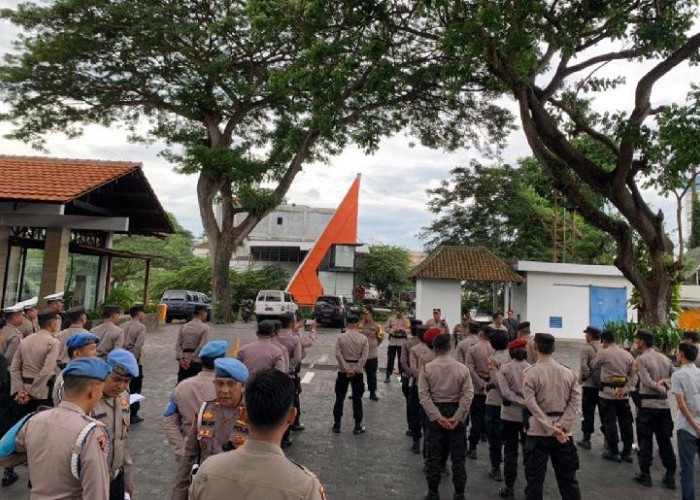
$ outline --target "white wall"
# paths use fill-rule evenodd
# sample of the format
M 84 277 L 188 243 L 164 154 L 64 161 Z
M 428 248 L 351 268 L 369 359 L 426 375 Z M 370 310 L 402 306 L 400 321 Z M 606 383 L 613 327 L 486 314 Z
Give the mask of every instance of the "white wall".
M 461 285 L 459 281 L 441 280 L 416 279 L 416 318 L 424 322 L 432 317 L 432 310 L 435 308 L 441 308 L 443 317 L 447 322 L 451 329 L 460 322 L 461 312 Z
M 597 276 L 550 273 L 526 272 L 526 284 L 514 289 L 526 287 L 527 296 L 526 303 L 528 308 L 525 316 L 521 316 L 521 321 L 530 321 L 532 332 L 548 332 L 559 338 L 583 338 L 583 331 L 588 324 L 590 316 L 589 291 L 589 285 L 604 287 L 627 288 L 627 299 L 629 300 L 632 289 L 631 285 L 623 276 Z M 549 316 L 561 316 L 563 320 L 563 329 L 554 329 L 549 327 Z M 628 321 L 636 319 L 636 311 L 628 307 Z M 516 313 L 524 314 L 515 307 Z
M 527 287 L 526 283 L 520 284 L 513 283 L 511 289 L 511 302 L 510 307 L 515 313 L 518 322 L 526 321 L 528 315 Z

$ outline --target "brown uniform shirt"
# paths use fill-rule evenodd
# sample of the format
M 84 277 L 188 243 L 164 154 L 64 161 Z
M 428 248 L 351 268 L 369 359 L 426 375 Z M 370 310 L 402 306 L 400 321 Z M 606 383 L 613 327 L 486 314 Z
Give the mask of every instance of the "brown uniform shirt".
M 431 352 L 430 348 L 424 342 L 420 342 L 412 348 L 411 348 L 409 357 L 410 369 L 411 374 L 417 382 L 419 377 L 421 368 L 422 368 L 421 360 L 424 354 Z
M 204 462 L 195 476 L 189 491 L 189 500 L 217 500 L 233 497 L 242 499 L 287 500 L 325 500 L 325 492 L 315 475 L 303 467 L 287 459 L 279 446 L 271 443 L 249 439 L 241 449 L 217 454 Z
M 472 334 L 461 340 L 459 342 L 456 347 L 455 352 L 455 358 L 462 363 L 466 365 L 466 362 L 468 351 L 471 347 L 477 343 L 479 339 L 477 335 Z
M 110 321 L 105 321 L 90 331 L 100 339 L 97 349 L 97 355 L 104 359 L 112 350 L 123 347 L 124 343 L 124 332 L 122 328 Z
M 546 357 L 538 360 L 536 364 L 528 368 L 524 372 L 523 398 L 527 407 L 531 414 L 527 435 L 534 436 L 553 436 L 554 432 L 553 424 L 557 423 L 568 432 L 572 430 L 576 415 L 581 407 L 581 390 L 575 374 L 567 367 L 558 363 L 552 357 Z M 563 415 L 559 416 L 547 414 L 560 411 Z
M 85 332 L 87 331 L 83 326 L 79 325 L 70 325 L 68 328 L 61 331 L 56 335 L 56 337 L 60 344 L 59 347 L 59 357 L 58 362 L 66 365 L 70 362 L 70 358 L 67 351 L 67 341 L 70 336 L 74 334 Z M 60 368 L 57 369 L 60 371 Z
M 368 359 L 378 358 L 378 347 L 380 343 L 377 337 L 377 325 L 373 322 L 362 324 L 360 328 L 362 333 L 367 339 L 369 348 Z
M 107 433 L 103 425 L 98 422 L 96 428 L 89 432 L 79 452 L 81 469 L 80 481 L 71 474 L 71 455 L 76 446 L 77 437 L 92 420 L 75 404 L 65 401 L 56 408 L 40 412 L 32 417 L 20 431 L 16 438 L 16 451 L 27 454 L 29 477 L 32 485 L 31 494 L 32 500 L 50 500 L 59 499 L 78 500 L 82 499 L 99 500 L 109 500 L 109 486 L 107 456 Z
M 123 324 L 122 328 L 124 332 L 124 348 L 132 353 L 135 357 L 138 363 L 141 364 L 142 349 L 146 339 L 147 329 L 145 325 L 137 320 L 133 319 Z
M 596 375 L 592 369 L 592 362 L 602 345 L 597 339 L 586 344 L 582 349 L 580 355 L 580 367 L 579 382 L 584 387 L 597 388 L 599 385 L 599 380 L 596 379 Z
M 37 319 L 33 321 L 25 317 L 22 324 L 17 328 L 23 338 L 25 338 L 30 335 L 39 331 L 40 330 Z
M 396 315 L 387 320 L 385 327 L 386 333 L 389 337 L 388 346 L 401 346 L 408 340 L 408 333 L 410 330 L 410 320 L 404 316 L 400 317 Z
M 442 415 L 435 403 L 459 403 L 459 407 L 452 417 L 456 420 L 463 422 L 466 418 L 474 396 L 474 390 L 468 368 L 449 355 L 440 355 L 425 365 L 420 374 L 418 386 L 419 400 L 429 420 L 434 422 Z
M 488 367 L 490 358 L 495 351 L 488 340 L 480 340 L 470 348 L 466 357 L 466 365 L 470 372 L 476 395 L 485 395 L 487 385 L 490 380 L 489 368 Z
M 411 377 L 412 375 L 410 364 L 410 355 L 411 349 L 420 343 L 420 339 L 416 336 L 411 336 L 402 346 L 400 357 L 400 363 L 402 370 L 403 376 L 407 377 Z
M 316 338 L 316 331 L 307 332 L 303 332 L 296 330 L 298 331 L 293 331 L 293 334 L 300 338 L 301 352 L 301 358 L 304 359 L 307 353 L 307 349 L 315 344 Z
M 123 469 L 125 485 L 132 484 L 132 468 L 133 464 L 130 453 L 129 444 L 130 408 L 128 391 L 124 391 L 119 396 L 112 398 L 103 397 L 93 410 L 91 416 L 104 424 L 110 438 L 109 447 L 108 463 L 112 479 L 117 477 L 116 471 Z
M 608 348 L 603 347 L 599 350 L 591 365 L 592 370 L 602 384 L 613 382 L 613 377 L 626 377 L 627 380 L 623 388 L 623 394 L 621 399 L 627 399 L 629 396 L 629 392 L 635 388 L 637 384 L 637 374 L 634 368 L 634 359 L 631 354 L 616 344 L 611 344 Z M 601 387 L 600 397 L 607 399 L 617 399 L 614 388 L 608 387 Z
M 176 344 L 176 356 L 177 360 L 184 359 L 198 362 L 199 352 L 204 345 L 209 341 L 210 331 L 210 326 L 197 318 L 196 317 L 182 326 L 179 332 Z
M 486 402 L 487 405 L 496 406 L 501 406 L 503 401 L 503 400 L 498 381 L 498 375 L 502 366 L 510 362 L 511 358 L 507 350 L 500 350 L 502 351 L 497 351 L 490 357 L 491 367 L 489 371 L 489 380 Z
M 362 373 L 365 364 L 369 355 L 369 342 L 366 336 L 357 330 L 349 329 L 338 337 L 335 347 L 335 354 L 338 365 L 338 372 L 345 373 L 349 370 L 353 370 L 358 373 Z
M 183 458 L 179 463 L 176 479 L 172 491 L 171 500 L 187 500 L 192 466 L 196 463 L 200 464 L 213 455 L 230 450 L 226 447 L 229 442 L 237 449 L 246 442 L 248 434 L 248 428 L 243 419 L 243 400 L 238 407 L 224 407 L 213 401 L 204 402 L 197 415 L 202 415 L 201 421 L 197 419 L 194 424 L 193 430 L 186 439 Z
M 523 422 L 523 415 L 522 411 L 525 407 L 525 402 L 523 398 L 523 372 L 532 365 L 524 361 L 520 361 L 514 359 L 502 365 L 498 374 L 497 379 L 503 402 L 501 409 L 501 419 L 513 422 Z
M 0 352 L 6 359 L 9 365 L 11 363 L 20 343 L 21 335 L 17 328 L 8 323 L 2 328 L 3 338 L 0 344 Z
M 55 375 L 59 349 L 59 342 L 52 334 L 45 330 L 41 330 L 22 341 L 12 361 L 10 370 L 11 376 L 11 394 L 15 394 L 23 390 L 28 392 L 32 398 L 41 400 L 50 399 L 49 384 Z
M 278 341 L 287 352 L 289 360 L 288 372 L 292 374 L 294 373 L 298 365 L 301 363 L 302 353 L 300 338 L 289 330 L 283 329 L 279 331 L 278 337 Z
M 435 318 L 430 318 L 425 324 L 425 326 L 429 329 L 435 327 L 442 328 L 444 333 L 450 335 L 450 329 L 446 321 L 443 319 L 437 322 L 433 319 Z
M 171 397 L 171 404 L 175 405 L 172 411 L 166 412 L 164 419 L 166 434 L 177 460 L 181 459 L 185 440 L 188 436 L 202 402 L 215 399 L 216 395 L 214 384 L 215 372 L 211 370 L 203 369 L 200 373 L 181 382 L 176 386 Z
M 256 341 L 245 345 L 241 347 L 238 353 L 238 359 L 245 364 L 249 371 L 251 376 L 265 369 L 274 368 L 284 373 L 288 372 L 287 362 L 285 359 L 284 351 L 277 345 L 275 345 L 271 339 L 260 338 Z
M 639 394 L 641 398 L 641 408 L 665 409 L 669 409 L 668 390 L 666 387 L 656 384 L 663 380 L 667 381 L 670 387 L 670 379 L 674 370 L 670 359 L 661 353 L 653 349 L 647 349 L 635 360 L 638 366 L 639 384 Z M 644 396 L 653 396 L 651 398 Z

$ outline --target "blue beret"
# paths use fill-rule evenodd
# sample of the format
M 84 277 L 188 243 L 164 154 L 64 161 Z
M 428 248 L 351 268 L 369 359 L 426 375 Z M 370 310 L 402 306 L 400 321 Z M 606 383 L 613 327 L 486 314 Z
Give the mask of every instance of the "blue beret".
M 139 368 L 136 359 L 132 353 L 123 349 L 114 349 L 107 355 L 107 362 L 112 369 L 113 372 L 121 376 L 130 377 L 139 377 Z
M 249 374 L 247 367 L 239 360 L 232 358 L 220 358 L 215 360 L 215 376 L 218 378 L 231 378 L 239 382 L 244 383 L 247 381 Z
M 70 362 L 62 372 L 64 379 L 71 376 L 80 377 L 85 377 L 98 379 L 104 381 L 111 371 L 111 367 L 100 358 L 80 358 Z
M 199 356 L 201 359 L 202 357 L 215 358 L 222 357 L 226 355 L 228 345 L 227 341 L 221 340 L 216 340 L 208 342 L 204 345 L 200 351 Z
M 99 344 L 100 340 L 97 336 L 87 332 L 80 332 L 72 335 L 68 337 L 66 344 L 67 348 L 75 349 L 83 347 L 89 344 Z

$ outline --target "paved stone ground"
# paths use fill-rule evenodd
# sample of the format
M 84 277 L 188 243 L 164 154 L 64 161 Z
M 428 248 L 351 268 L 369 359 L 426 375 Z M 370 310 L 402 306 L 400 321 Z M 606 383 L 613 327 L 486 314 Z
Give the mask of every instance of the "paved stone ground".
M 303 385 L 302 410 L 306 431 L 294 434 L 295 442 L 288 452 L 290 457 L 314 471 L 325 485 L 329 498 L 342 500 L 359 499 L 400 498 L 410 500 L 422 498 L 426 488 L 421 459 L 410 452 L 410 439 L 403 434 L 406 428 L 404 401 L 397 375 L 390 384 L 383 384 L 383 375 L 379 375 L 379 403 L 364 399 L 367 433 L 358 437 L 352 434 L 351 401 L 346 401 L 343 431 L 339 436 L 331 432 L 335 375 L 334 344 L 338 330 L 322 329 L 319 334 L 316 346 L 310 349 L 304 363 L 303 374 L 313 373 L 310 382 Z M 163 431 L 162 416 L 168 397 L 175 383 L 177 367 L 174 358 L 174 344 L 179 325 L 173 324 L 149 335 L 145 349 L 144 374 L 144 394 L 147 399 L 142 405 L 142 414 L 147 420 L 133 427 L 131 440 L 135 467 L 136 499 L 166 499 L 175 471 L 174 460 Z M 583 498 L 607 497 L 612 498 L 634 497 L 638 500 L 675 499 L 679 494 L 661 488 L 660 483 L 663 471 L 656 456 L 653 472 L 655 487 L 649 490 L 631 481 L 637 469 L 632 464 L 614 464 L 601 459 L 602 437 L 596 434 L 592 451 L 580 450 L 581 469 L 579 473 Z M 488 452 L 486 444 L 480 444 L 478 461 L 467 460 L 468 474 L 467 494 L 472 498 L 496 498 L 500 486 L 488 478 Z M 255 339 L 252 324 L 238 324 L 214 327 L 214 338 L 228 339 L 232 344 L 239 337 L 244 344 Z M 10 500 L 29 498 L 26 488 L 27 470 L 20 467 L 21 480 L 11 487 L 0 490 L 0 498 Z M 577 368 L 579 343 L 559 343 L 556 356 L 559 361 L 573 368 Z M 545 498 L 559 498 L 553 472 L 550 467 L 547 477 Z M 452 498 L 451 481 L 443 480 L 442 491 L 444 498 Z M 516 486 L 519 498 L 523 498 L 524 481 L 521 468 Z M 380 366 L 386 366 L 386 349 L 381 349 Z

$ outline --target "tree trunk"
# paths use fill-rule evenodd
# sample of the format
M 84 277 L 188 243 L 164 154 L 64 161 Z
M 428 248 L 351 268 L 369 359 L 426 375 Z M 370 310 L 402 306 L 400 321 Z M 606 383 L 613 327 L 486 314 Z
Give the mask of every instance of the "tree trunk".
M 647 281 L 644 286 L 638 288 L 642 299 L 642 303 L 638 310 L 639 321 L 648 326 L 658 326 L 669 325 L 670 321 L 669 315 L 671 303 L 671 294 L 674 284 L 668 280 Z
M 235 246 L 229 232 L 229 236 L 221 235 L 216 252 L 211 254 L 212 260 L 212 270 L 213 274 L 212 285 L 212 291 L 213 301 L 215 305 L 215 315 L 218 321 L 225 323 L 230 323 L 233 319 L 233 309 L 230 278 L 230 263 Z

